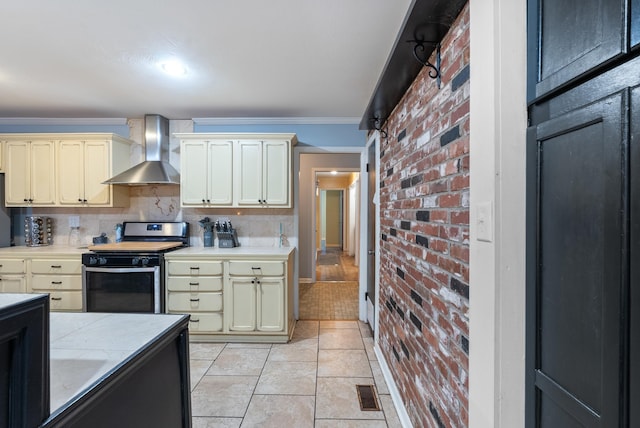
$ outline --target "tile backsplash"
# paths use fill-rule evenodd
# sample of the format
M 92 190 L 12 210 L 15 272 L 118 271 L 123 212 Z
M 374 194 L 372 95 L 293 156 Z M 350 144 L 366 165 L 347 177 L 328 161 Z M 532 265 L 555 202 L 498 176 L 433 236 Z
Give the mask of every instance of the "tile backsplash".
M 110 242 L 115 242 L 115 225 L 124 221 L 187 221 L 190 226 L 190 246 L 203 246 L 203 231 L 198 221 L 208 216 L 213 222 L 219 218 L 229 218 L 237 231 L 240 245 L 249 247 L 266 246 L 280 246 L 280 230 L 284 236 L 284 246 L 297 246 L 297 237 L 294 228 L 293 209 L 204 209 L 180 208 L 179 186 L 164 185 L 131 186 L 130 191 L 130 206 L 126 208 L 39 208 L 14 210 L 14 241 L 16 245 L 24 245 L 24 215 L 49 216 L 53 221 L 53 245 L 67 245 L 69 241 L 69 217 L 79 217 L 80 231 L 80 242 L 91 245 L 93 237 L 105 232 Z

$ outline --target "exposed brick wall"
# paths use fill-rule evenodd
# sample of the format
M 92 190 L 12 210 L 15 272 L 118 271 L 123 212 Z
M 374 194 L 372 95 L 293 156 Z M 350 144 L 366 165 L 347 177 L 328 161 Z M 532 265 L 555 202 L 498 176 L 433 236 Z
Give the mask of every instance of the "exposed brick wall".
M 424 68 L 387 121 L 385 128 L 389 137 L 381 140 L 380 176 L 381 246 L 379 344 L 392 372 L 410 418 L 415 427 L 466 427 L 468 423 L 469 200 L 469 9 L 467 4 L 442 42 L 442 86 L 438 90 L 436 81 L 428 77 L 429 70 Z

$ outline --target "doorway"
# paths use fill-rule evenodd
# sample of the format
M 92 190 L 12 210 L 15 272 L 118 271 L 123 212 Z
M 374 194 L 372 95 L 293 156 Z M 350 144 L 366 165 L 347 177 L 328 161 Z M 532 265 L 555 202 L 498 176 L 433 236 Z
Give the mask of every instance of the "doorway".
M 359 222 L 359 172 L 342 170 L 314 171 L 315 185 L 315 208 L 314 212 L 315 238 L 314 248 L 315 258 L 315 281 L 300 284 L 300 319 L 328 319 L 359 320 L 359 267 L 356 259 Z

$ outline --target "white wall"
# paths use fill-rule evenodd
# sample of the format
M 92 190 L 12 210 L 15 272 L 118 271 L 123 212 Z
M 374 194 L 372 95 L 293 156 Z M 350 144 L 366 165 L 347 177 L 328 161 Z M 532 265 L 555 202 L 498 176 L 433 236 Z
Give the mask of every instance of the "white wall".
M 526 0 L 471 0 L 470 6 L 471 43 L 470 150 L 471 161 L 470 270 L 470 335 L 469 424 L 471 428 L 511 428 L 524 426 L 525 284 L 525 146 L 526 116 Z M 478 240 L 478 207 L 488 207 L 489 218 L 486 223 L 492 228 L 489 242 Z

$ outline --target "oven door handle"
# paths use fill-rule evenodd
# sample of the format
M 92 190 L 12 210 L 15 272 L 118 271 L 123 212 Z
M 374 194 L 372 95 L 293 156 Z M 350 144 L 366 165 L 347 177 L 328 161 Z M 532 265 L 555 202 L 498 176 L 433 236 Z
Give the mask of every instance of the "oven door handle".
M 157 269 L 154 267 L 150 267 L 116 268 L 115 267 L 103 268 L 85 267 L 85 271 L 90 272 L 116 273 L 120 273 L 143 272 L 153 272 Z

